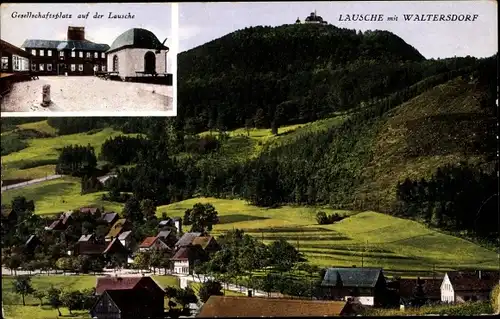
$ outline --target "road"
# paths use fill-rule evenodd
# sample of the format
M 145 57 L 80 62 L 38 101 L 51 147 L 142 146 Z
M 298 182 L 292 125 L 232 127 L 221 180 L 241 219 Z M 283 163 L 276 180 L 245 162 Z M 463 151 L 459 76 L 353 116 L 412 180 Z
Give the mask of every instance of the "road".
M 43 178 L 35 179 L 24 182 L 1 187 L 1 192 L 3 192 L 7 190 L 23 188 L 24 187 L 38 183 L 55 179 L 61 178 L 64 176 L 62 175 L 51 175 Z

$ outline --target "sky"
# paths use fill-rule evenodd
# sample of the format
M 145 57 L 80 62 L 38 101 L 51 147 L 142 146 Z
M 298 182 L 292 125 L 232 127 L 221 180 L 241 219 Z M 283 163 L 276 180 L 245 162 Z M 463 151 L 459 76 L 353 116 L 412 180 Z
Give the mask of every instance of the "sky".
M 85 36 L 87 40 L 110 45 L 122 33 L 132 28 L 144 28 L 154 33 L 162 43 L 165 38 L 169 38 L 165 44 L 169 47 L 173 45 L 172 16 L 171 4 L 165 3 L 114 3 L 74 4 L 25 3 L 21 4 L 2 4 L 0 15 L 0 38 L 16 46 L 21 46 L 25 39 L 66 40 L 68 26 L 85 26 Z M 43 14 L 49 12 L 53 14 L 61 13 L 66 14 L 72 14 L 72 19 L 15 19 L 11 17 L 14 12 L 25 13 L 29 11 L 35 14 L 39 12 Z M 109 12 L 123 15 L 129 13 L 135 16 L 134 19 L 108 19 Z M 88 19 L 77 19 L 78 14 L 85 14 L 90 11 Z M 93 15 L 98 12 L 103 15 L 103 19 L 94 19 Z
M 243 2 L 209 3 L 179 3 L 179 52 L 193 48 L 237 30 L 253 26 L 275 26 L 294 23 L 298 16 L 302 21 L 314 10 L 325 20 L 338 27 L 364 31 L 369 30 L 386 30 L 394 33 L 414 47 L 426 58 L 443 58 L 457 56 L 488 57 L 498 52 L 497 10 L 496 1 L 454 1 L 374 2 L 324 2 L 269 2 L 247 3 Z M 477 20 L 473 22 L 405 22 L 402 14 L 478 14 Z M 368 22 L 338 21 L 341 14 L 344 18 L 348 14 L 384 14 L 384 16 L 398 16 L 398 21 Z

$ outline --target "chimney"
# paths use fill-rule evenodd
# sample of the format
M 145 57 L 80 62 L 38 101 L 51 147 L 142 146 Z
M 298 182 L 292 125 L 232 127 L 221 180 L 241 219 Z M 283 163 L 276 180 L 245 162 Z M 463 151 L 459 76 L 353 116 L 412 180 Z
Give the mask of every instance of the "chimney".
M 78 40 L 80 41 L 85 40 L 85 32 L 84 27 L 74 27 L 70 26 L 68 27 L 67 36 L 67 40 Z

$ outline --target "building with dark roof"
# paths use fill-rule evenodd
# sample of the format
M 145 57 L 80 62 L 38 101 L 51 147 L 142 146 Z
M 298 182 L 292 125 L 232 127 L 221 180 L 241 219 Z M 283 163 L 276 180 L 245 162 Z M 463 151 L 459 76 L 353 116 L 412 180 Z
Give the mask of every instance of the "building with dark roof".
M 66 40 L 56 40 L 28 39 L 24 41 L 22 47 L 33 56 L 31 64 L 31 71 L 46 75 L 63 75 L 67 73 L 69 75 L 94 75 L 94 67 L 101 71 L 106 71 L 106 52 L 110 45 L 91 42 L 85 39 L 85 32 L 84 27 L 77 27 L 69 26 Z
M 173 263 L 174 272 L 180 274 L 190 274 L 196 261 L 205 261 L 208 259 L 208 255 L 203 249 L 200 245 L 190 245 L 179 248 L 171 259 Z
M 143 242 L 139 245 L 139 251 L 148 251 L 154 249 L 166 250 L 170 251 L 171 249 L 160 237 L 156 236 L 157 237 L 149 237 L 145 238 Z
M 107 212 L 102 214 L 101 219 L 105 221 L 108 224 L 113 224 L 119 219 L 119 215 L 117 213 L 111 212 Z
M 201 236 L 201 232 L 187 232 L 189 233 L 184 233 L 176 243 L 175 246 L 176 248 L 185 247 L 191 244 L 194 239 Z
M 231 296 L 216 296 L 212 295 L 202 307 L 197 317 L 201 318 L 216 317 L 287 317 L 325 317 L 349 315 L 352 314 L 352 309 L 350 304 L 344 301 L 326 301 L 274 298 Z
M 147 289 L 142 288 L 140 289 L 105 290 L 98 298 L 93 306 L 90 310 L 91 317 L 101 319 L 129 319 L 146 318 L 150 319 L 163 318 L 164 310 L 163 298 L 160 300 L 152 295 Z
M 123 79 L 147 75 L 167 74 L 167 55 L 169 48 L 164 45 L 166 38 L 162 43 L 151 31 L 140 28 L 133 28 L 124 32 L 116 38 L 107 52 L 107 66 L 109 71 L 116 72 Z
M 325 273 L 321 286 L 324 293 L 324 297 L 328 299 L 339 300 L 346 300 L 351 299 L 364 305 L 369 306 L 377 306 L 385 303 L 386 291 L 386 282 L 381 268 L 328 268 Z
M 145 289 L 149 291 L 153 296 L 161 297 L 163 303 L 164 291 L 151 276 L 117 277 L 105 276 L 107 277 L 98 277 L 96 281 L 96 294 L 100 295 L 104 293 L 104 291 L 115 290 L 130 290 Z
M 419 285 L 421 285 L 426 300 L 435 301 L 439 301 L 441 297 L 440 287 L 443 279 L 423 278 L 418 278 L 416 279 L 399 279 L 393 282 L 392 285 L 397 291 L 399 296 L 402 303 L 409 305 L 411 300 L 415 297 L 415 294 Z
M 111 227 L 108 233 L 105 237 L 105 241 L 110 241 L 115 238 L 116 238 L 123 232 L 131 229 L 131 224 L 125 219 L 118 219 Z
M 499 271 L 479 271 L 459 271 L 447 272 L 444 277 L 440 287 L 441 293 L 441 301 L 448 303 L 461 303 L 469 301 L 481 301 L 488 300 L 495 285 L 499 284 L 500 276 Z
M 310 14 L 308 17 L 307 16 L 304 22 L 306 24 L 320 24 L 325 25 L 323 24 L 328 24 L 326 20 L 325 22 L 322 17 L 316 14 L 316 11 L 315 11 L 311 13 Z

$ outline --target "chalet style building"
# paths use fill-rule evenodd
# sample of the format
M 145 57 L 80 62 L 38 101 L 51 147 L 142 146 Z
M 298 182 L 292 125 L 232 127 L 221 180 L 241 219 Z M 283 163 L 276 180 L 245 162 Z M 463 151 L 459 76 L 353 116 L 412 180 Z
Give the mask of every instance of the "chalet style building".
M 351 300 L 366 306 L 380 306 L 386 302 L 386 281 L 381 268 L 354 268 L 328 268 L 324 276 L 321 286 L 325 299 L 338 300 Z
M 31 71 L 43 75 L 94 75 L 94 67 L 97 67 L 99 71 L 106 71 L 106 52 L 109 48 L 109 45 L 96 43 L 86 40 L 84 27 L 77 27 L 69 26 L 66 40 L 51 40 L 29 39 L 25 40 L 22 47 L 32 55 L 31 62 Z
M 499 284 L 500 277 L 498 271 L 480 271 L 461 271 L 447 272 L 445 275 L 440 288 L 441 292 L 441 301 L 447 303 L 462 303 L 470 301 L 481 301 L 488 300 L 495 285 Z
M 158 39 L 151 31 L 139 28 L 134 28 L 124 32 L 116 38 L 107 52 L 107 67 L 110 72 L 116 72 L 121 79 L 131 78 L 148 75 L 167 74 L 167 55 L 169 48 L 164 45 L 166 38 L 162 44 Z
M 1 67 L 1 73 L 10 73 L 25 72 L 30 70 L 30 62 L 31 54 L 5 41 L 0 39 L 0 45 Z

